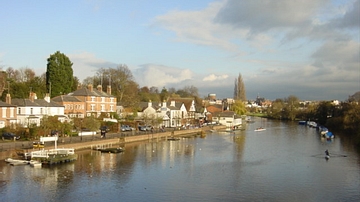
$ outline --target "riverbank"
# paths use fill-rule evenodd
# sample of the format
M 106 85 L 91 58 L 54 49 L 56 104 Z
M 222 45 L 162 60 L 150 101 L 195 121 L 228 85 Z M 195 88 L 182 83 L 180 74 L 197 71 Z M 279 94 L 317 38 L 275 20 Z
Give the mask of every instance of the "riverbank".
M 108 134 L 106 138 L 101 138 L 96 136 L 84 137 L 70 137 L 62 138 L 58 140 L 57 148 L 72 148 L 76 150 L 92 149 L 103 146 L 109 146 L 142 141 L 155 141 L 165 140 L 171 137 L 177 137 L 193 135 L 198 135 L 205 134 L 212 129 L 215 130 L 220 130 L 225 128 L 225 126 L 217 125 L 219 126 L 205 127 L 192 129 L 180 130 L 175 130 L 157 133 L 146 133 L 138 135 L 133 135 L 123 136 L 120 134 Z M 10 147 L 5 150 L 0 152 L 0 160 L 3 160 L 8 157 L 17 157 L 19 152 L 27 152 L 34 151 L 40 149 L 32 149 L 32 141 L 18 143 L 15 147 Z M 55 145 L 51 144 L 47 145 L 45 143 L 44 149 L 54 149 Z M 7 144 L 12 144 L 11 142 Z

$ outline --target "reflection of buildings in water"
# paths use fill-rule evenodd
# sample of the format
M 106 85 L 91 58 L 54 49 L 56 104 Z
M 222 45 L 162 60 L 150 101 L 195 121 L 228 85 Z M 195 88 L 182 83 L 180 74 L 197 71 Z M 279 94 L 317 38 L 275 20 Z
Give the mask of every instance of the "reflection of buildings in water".
M 186 138 L 183 138 L 177 141 L 166 141 L 147 143 L 139 147 L 144 147 L 146 162 L 146 166 L 150 165 L 154 158 L 160 158 L 162 168 L 166 168 L 173 167 L 177 157 L 180 156 L 186 156 L 190 158 L 193 158 L 195 154 L 194 146 L 188 143 Z
M 75 169 L 75 165 L 72 163 L 65 163 L 67 164 L 63 164 L 48 166 L 44 166 L 40 168 L 35 168 L 28 165 L 23 166 L 24 170 L 23 174 L 26 175 L 21 177 L 27 178 L 31 177 L 32 181 L 36 182 L 36 185 L 39 186 L 39 192 L 48 192 L 50 188 L 52 190 L 56 189 L 56 187 L 61 186 L 68 184 L 71 184 L 73 181 Z M 24 190 L 22 190 L 26 193 L 28 193 L 28 191 Z M 33 189 L 30 186 L 29 187 L 29 189 Z M 48 193 L 44 193 L 45 196 Z
M 101 170 L 114 170 L 116 168 L 117 164 L 117 160 L 116 156 L 120 154 L 112 153 L 99 153 L 101 154 L 99 160 L 99 165 Z

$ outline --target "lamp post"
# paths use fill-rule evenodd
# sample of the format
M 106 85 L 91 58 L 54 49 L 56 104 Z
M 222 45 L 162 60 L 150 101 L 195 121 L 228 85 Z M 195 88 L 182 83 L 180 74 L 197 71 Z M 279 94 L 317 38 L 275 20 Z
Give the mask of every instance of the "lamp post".
M 82 142 L 82 124 L 83 120 L 80 120 L 80 136 L 81 134 L 80 138 Z

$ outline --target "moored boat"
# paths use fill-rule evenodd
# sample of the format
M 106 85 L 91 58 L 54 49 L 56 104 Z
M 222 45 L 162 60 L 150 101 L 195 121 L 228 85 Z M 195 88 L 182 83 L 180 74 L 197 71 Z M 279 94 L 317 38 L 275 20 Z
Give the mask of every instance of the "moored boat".
M 6 158 L 5 161 L 6 162 L 10 164 L 18 165 L 22 165 L 27 164 L 30 162 L 26 160 L 16 159 L 10 158 Z
M 323 134 L 323 138 L 324 137 L 328 139 L 333 139 L 335 137 L 333 133 L 329 131 L 327 131 L 327 132 Z
M 44 150 L 34 151 L 30 153 L 31 157 L 31 160 L 33 160 L 41 162 L 43 164 L 52 164 L 63 163 L 73 161 L 77 159 L 77 155 L 75 154 L 74 149 L 70 148 L 64 148 L 60 149 L 56 149 Z
M 261 131 L 265 131 L 266 129 L 262 127 L 258 127 L 260 128 L 256 128 L 254 131 L 258 132 Z
M 113 147 L 115 148 L 102 148 L 96 149 L 99 151 L 105 153 L 119 153 L 124 151 L 125 150 L 121 147 L 115 147 L 117 148 Z
M 313 121 L 311 121 L 307 122 L 308 126 L 311 127 L 315 128 L 319 125 L 317 123 Z
M 31 165 L 29 166 L 36 167 L 42 167 L 42 163 L 39 161 L 34 160 L 30 160 L 29 164 Z

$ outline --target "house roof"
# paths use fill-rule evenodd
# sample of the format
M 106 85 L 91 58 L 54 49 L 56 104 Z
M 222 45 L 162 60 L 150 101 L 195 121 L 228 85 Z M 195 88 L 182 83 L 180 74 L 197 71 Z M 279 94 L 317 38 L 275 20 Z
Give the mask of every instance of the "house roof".
M 222 107 L 224 106 L 217 104 L 213 105 L 211 105 L 206 107 L 207 112 L 212 113 L 221 112 L 223 111 Z
M 79 89 L 68 94 L 68 95 L 73 96 L 88 96 L 105 97 L 115 97 L 111 95 L 106 93 L 107 92 L 100 91 L 95 88 L 94 87 L 92 91 L 87 88 L 82 88 L 80 89 Z
M 213 114 L 215 115 L 212 116 L 223 117 L 234 117 L 235 113 L 236 112 L 230 111 L 225 111 L 221 112 L 217 112 Z
M 0 101 L 0 107 L 16 107 L 16 105 L 5 103 L 7 102 Z
M 51 99 L 52 101 L 60 103 L 67 102 L 83 102 L 77 98 L 73 96 L 67 95 L 61 95 L 56 97 L 55 97 Z
M 166 103 L 166 107 L 170 109 L 171 110 L 179 110 L 183 103 L 184 102 L 176 102 L 174 99 L 175 103 L 175 106 L 171 106 L 171 101 L 170 101 Z M 152 102 L 152 109 L 153 107 L 156 111 L 157 110 L 163 106 L 163 103 L 161 102 Z M 144 111 L 148 106 L 149 102 L 140 102 L 139 105 L 140 111 Z
M 34 102 L 33 102 L 29 99 L 25 99 L 15 98 L 17 99 L 13 99 L 11 100 L 12 104 L 13 104 L 19 107 L 33 106 L 34 107 L 40 107 L 40 105 Z
M 50 102 L 46 102 L 48 101 L 41 99 L 37 99 L 33 101 L 39 105 L 39 106 L 50 107 L 64 107 L 64 106 L 59 104 L 55 102 L 50 100 Z
M 52 101 L 48 102 L 46 100 L 40 99 L 35 99 L 33 103 L 30 99 L 12 99 L 11 103 L 19 107 L 63 107 L 63 106 L 57 103 Z
M 180 103 L 180 106 L 182 102 L 184 104 L 187 111 L 191 111 L 190 110 L 192 103 L 195 100 L 192 98 L 170 98 L 169 101 L 171 104 L 171 101 L 175 101 L 175 103 Z

